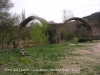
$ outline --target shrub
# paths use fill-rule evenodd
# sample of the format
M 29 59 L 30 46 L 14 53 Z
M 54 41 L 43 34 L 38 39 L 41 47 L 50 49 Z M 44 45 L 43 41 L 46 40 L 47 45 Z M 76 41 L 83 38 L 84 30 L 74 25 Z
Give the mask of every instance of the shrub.
M 72 32 L 68 32 L 70 33 L 66 33 L 65 38 L 66 41 L 71 41 L 75 38 L 75 34 Z
M 75 37 L 72 41 L 74 43 L 78 43 L 78 38 Z
M 75 37 L 75 33 L 71 32 L 65 32 L 67 31 L 63 29 L 62 31 L 61 29 L 61 35 L 60 33 L 61 37 L 61 40 L 72 41 Z
M 80 42 L 85 42 L 89 41 L 92 42 L 92 39 L 90 38 L 81 38 L 77 41 Z
M 0 61 L 0 65 L 3 65 L 3 61 Z

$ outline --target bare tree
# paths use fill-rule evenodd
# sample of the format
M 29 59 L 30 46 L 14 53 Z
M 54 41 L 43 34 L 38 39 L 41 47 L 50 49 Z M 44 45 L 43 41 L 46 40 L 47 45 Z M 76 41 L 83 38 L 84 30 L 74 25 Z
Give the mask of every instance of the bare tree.
M 63 10 L 63 17 L 62 18 L 63 22 L 64 22 L 69 19 L 73 17 L 74 17 L 74 15 L 72 11 L 70 10 L 65 11 L 67 10 Z
M 0 45 L 1 49 L 0 47 L 1 50 L 4 49 L 5 43 L 7 46 L 6 45 L 6 49 L 7 47 L 14 38 L 16 38 L 16 36 L 17 36 L 15 31 L 18 29 L 14 29 L 18 27 L 14 27 L 18 24 L 18 19 L 17 21 L 18 17 L 15 15 L 13 15 L 9 13 L 10 8 L 13 7 L 13 2 L 12 4 L 10 0 L 0 0 L 0 43 L 1 47 Z
M 25 9 L 23 9 L 21 15 L 21 20 L 23 21 L 25 18 Z
M 63 10 L 63 17 L 62 18 L 63 22 L 65 22 L 67 18 L 66 15 L 66 10 Z
M 13 8 L 13 2 L 12 4 L 10 0 L 0 0 L 0 12 L 8 12 L 8 11 L 12 6 Z

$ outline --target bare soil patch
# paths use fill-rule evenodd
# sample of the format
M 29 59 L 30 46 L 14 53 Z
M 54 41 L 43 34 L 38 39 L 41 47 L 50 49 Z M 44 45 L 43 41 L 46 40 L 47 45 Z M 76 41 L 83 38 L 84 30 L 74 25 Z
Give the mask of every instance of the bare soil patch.
M 67 69 L 65 68 L 69 69 L 73 69 L 72 68 L 76 70 L 77 71 L 62 71 L 62 75 L 72 74 L 75 75 L 73 74 L 77 73 L 77 75 L 81 75 L 79 74 L 84 75 L 85 75 L 86 72 L 86 75 L 89 73 L 93 73 L 93 75 L 100 75 L 96 73 L 94 69 L 94 66 L 98 64 L 100 64 L 100 43 L 95 43 L 95 44 L 90 46 L 86 49 L 78 49 L 72 52 L 73 53 L 79 53 L 80 55 L 81 56 L 77 56 L 73 57 L 75 56 L 70 57 L 66 57 L 66 58 L 59 61 L 59 63 L 61 67 Z M 84 69 L 87 69 L 89 71 L 83 72 L 80 71 Z

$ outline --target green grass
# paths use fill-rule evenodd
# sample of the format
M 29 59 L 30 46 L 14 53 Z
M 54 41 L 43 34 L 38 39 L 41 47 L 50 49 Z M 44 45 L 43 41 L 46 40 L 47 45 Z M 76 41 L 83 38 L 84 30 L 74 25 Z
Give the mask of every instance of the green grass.
M 57 72 L 53 71 L 55 72 L 51 72 L 50 70 L 51 68 L 53 69 L 58 68 L 61 66 L 56 62 L 58 62 L 63 58 L 69 57 L 67 58 L 74 57 L 81 56 L 81 55 L 77 53 L 73 53 L 74 50 L 78 48 L 83 48 L 86 46 L 82 46 L 74 45 L 76 46 L 71 46 L 65 43 L 63 44 L 52 44 L 51 46 L 51 44 L 43 46 L 36 47 L 26 48 L 25 47 L 25 51 L 30 55 L 28 56 L 21 56 L 20 53 L 15 53 L 11 52 L 11 53 L 9 52 L 13 50 L 11 50 L 2 52 L 0 52 L 0 75 L 45 75 L 49 73 L 50 74 L 58 75 L 57 74 Z M 45 69 L 40 71 L 35 71 L 38 69 Z M 11 72 L 10 70 L 9 72 L 10 68 L 12 68 Z M 9 71 L 5 71 L 6 68 Z M 44 71 L 46 69 L 49 71 Z M 76 64 L 79 64 L 77 61 Z M 98 70 L 98 68 L 95 69 Z M 29 69 L 29 71 L 26 70 Z M 84 69 L 81 70 L 84 71 Z M 63 61 L 64 60 L 66 59 L 63 59 Z M 18 50 L 20 50 L 19 48 Z M 90 75 L 89 73 L 88 75 Z M 85 70 L 86 72 L 86 69 Z
M 97 75 L 100 75 L 100 64 L 98 64 L 94 66 L 94 69 L 97 73 Z

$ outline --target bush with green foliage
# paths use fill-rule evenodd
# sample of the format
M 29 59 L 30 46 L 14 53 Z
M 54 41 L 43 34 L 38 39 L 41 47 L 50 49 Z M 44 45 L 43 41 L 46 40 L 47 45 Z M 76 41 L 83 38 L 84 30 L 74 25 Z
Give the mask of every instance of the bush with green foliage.
M 72 32 L 67 32 L 64 30 L 62 30 L 61 33 L 61 38 L 62 40 L 71 41 L 75 38 L 75 34 Z
M 77 41 L 80 42 L 85 42 L 89 41 L 92 42 L 92 39 L 90 38 L 81 38 Z
M 68 32 L 70 33 L 66 33 L 65 38 L 66 41 L 70 41 L 74 39 L 75 38 L 75 34 L 72 32 Z
M 72 41 L 74 43 L 78 43 L 78 38 L 75 37 Z

